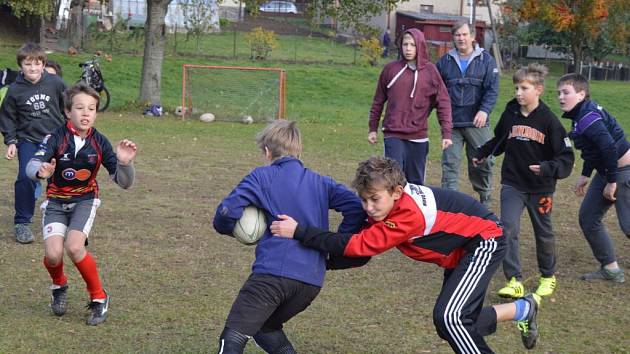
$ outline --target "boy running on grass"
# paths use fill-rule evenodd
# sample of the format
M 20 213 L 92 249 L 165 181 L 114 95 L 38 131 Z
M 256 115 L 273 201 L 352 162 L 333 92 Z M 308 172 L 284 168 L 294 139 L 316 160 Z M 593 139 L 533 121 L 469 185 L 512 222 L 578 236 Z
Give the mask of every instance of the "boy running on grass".
M 412 259 L 437 264 L 445 269 L 443 285 L 434 308 L 433 319 L 438 335 L 447 341 L 456 353 L 492 353 L 483 337 L 496 331 L 497 322 L 517 320 L 524 346 L 529 349 L 535 346 L 538 335 L 536 320 L 539 300 L 535 294 L 530 294 L 512 303 L 483 307 L 483 303 L 488 286 L 505 253 L 505 240 L 497 217 L 478 201 L 462 193 L 445 189 L 408 184 L 398 163 L 386 157 L 373 157 L 359 164 L 353 184 L 359 194 L 364 209 L 368 215 L 368 226 L 357 234 L 335 233 L 301 223 L 286 215 L 278 215 L 279 220 L 272 223 L 271 232 L 276 236 L 298 239 L 303 245 L 333 254 L 351 257 L 374 256 L 395 247 Z
M 624 272 L 617 263 L 613 242 L 601 219 L 614 204 L 618 221 L 625 235 L 630 237 L 630 144 L 622 128 L 615 118 L 590 98 L 588 80 L 580 74 L 567 74 L 559 79 L 557 86 L 559 103 L 564 117 L 572 120 L 572 128 L 570 135 L 577 149 L 581 150 L 581 156 L 584 161 L 582 171 L 575 184 L 575 195 L 584 196 L 579 212 L 579 223 L 595 257 L 600 264 L 599 269 L 581 276 L 581 280 L 604 280 L 622 284 L 625 280 Z M 593 169 L 596 173 L 587 188 Z
M 340 232 L 357 231 L 366 218 L 356 195 L 346 187 L 329 177 L 322 176 L 306 168 L 299 159 L 302 151 L 302 139 L 295 122 L 276 120 L 268 125 L 257 137 L 257 143 L 269 165 L 253 169 L 218 206 L 214 220 L 214 227 L 220 234 L 231 235 L 237 222 L 243 214 L 243 209 L 249 205 L 264 209 L 268 216 L 291 212 L 302 224 L 328 229 L 330 208 L 342 213 L 343 219 L 339 227 Z M 326 268 L 326 253 L 306 247 L 296 241 L 273 237 L 267 230 L 256 246 L 256 258 L 252 266 L 252 273 L 245 282 L 233 304 L 220 337 L 218 354 L 242 354 L 250 336 L 266 353 L 283 354 L 296 353 L 283 330 L 283 324 L 306 309 L 317 296 L 323 285 Z M 367 260 L 344 260 L 347 264 L 328 264 L 329 268 L 342 268 L 361 265 Z
M 10 85 L 0 111 L 0 129 L 4 137 L 4 142 L 7 146 L 6 159 L 11 160 L 18 156 L 18 174 L 15 183 L 15 204 L 14 231 L 17 242 L 25 244 L 33 242 L 34 238 L 30 226 L 34 212 L 36 200 L 40 193 L 41 187 L 40 182 L 29 179 L 25 172 L 26 166 L 34 155 L 45 136 L 53 132 L 65 123 L 65 118 L 63 114 L 63 93 L 66 87 L 63 81 L 59 76 L 49 74 L 44 68 L 47 60 L 46 55 L 42 48 L 34 43 L 26 43 L 17 51 L 17 61 L 21 70 L 15 82 Z
M 497 292 L 500 297 L 519 298 L 525 295 L 520 261 L 519 246 L 520 218 L 525 208 L 528 212 L 534 232 L 538 265 L 540 275 L 539 284 L 535 292 L 540 296 L 551 296 L 556 288 L 556 240 L 552 225 L 553 194 L 555 190 L 557 180 L 568 177 L 572 171 L 574 156 L 566 131 L 557 117 L 540 98 L 544 88 L 544 78 L 547 73 L 547 68 L 539 64 L 531 64 L 527 67 L 521 68 L 514 74 L 515 98 L 507 104 L 494 130 L 494 137 L 478 149 L 472 161 L 475 166 L 481 164 L 491 155 L 497 156 L 505 152 L 501 173 L 501 195 L 500 200 L 501 220 L 506 238 L 507 250 L 503 263 L 503 271 L 508 283 Z
M 64 248 L 86 283 L 91 300 L 88 306 L 91 311 L 87 321 L 87 325 L 97 325 L 105 321 L 109 304 L 109 297 L 106 291 L 102 288 L 95 260 L 90 252 L 86 251 L 87 240 L 94 221 L 96 211 L 100 204 L 99 189 L 96 179 L 97 172 L 103 164 L 113 181 L 123 188 L 128 189 L 133 183 L 135 171 L 132 163 L 137 151 L 136 144 L 126 139 L 119 141 L 115 153 L 108 139 L 93 128 L 99 103 L 99 93 L 84 84 L 77 84 L 65 92 L 65 112 L 69 119 L 64 126 L 45 138 L 37 152 L 26 168 L 27 175 L 33 179 L 48 179 L 47 200 L 42 204 L 43 216 L 43 234 L 45 246 L 45 256 L 43 262 L 52 280 L 52 292 L 51 307 L 54 314 L 60 316 L 64 315 L 67 309 L 67 278 L 64 272 L 63 255 Z

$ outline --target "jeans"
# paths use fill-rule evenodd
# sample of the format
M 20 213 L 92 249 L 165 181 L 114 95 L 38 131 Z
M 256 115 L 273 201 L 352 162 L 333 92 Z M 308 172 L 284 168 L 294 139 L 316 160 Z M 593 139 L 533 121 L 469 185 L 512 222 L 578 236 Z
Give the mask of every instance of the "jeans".
M 428 154 L 429 142 L 416 142 L 390 137 L 389 137 L 384 139 L 385 156 L 396 160 L 400 165 L 408 182 L 414 184 L 423 185 L 426 172 L 426 162 Z
M 34 181 L 27 177 L 25 170 L 28 163 L 34 156 L 39 144 L 37 144 L 26 140 L 22 140 L 17 144 L 18 164 L 19 164 L 17 180 L 15 182 L 15 210 L 14 223 L 17 224 L 31 223 L 34 212 L 35 206 L 37 185 L 39 185 L 39 181 Z

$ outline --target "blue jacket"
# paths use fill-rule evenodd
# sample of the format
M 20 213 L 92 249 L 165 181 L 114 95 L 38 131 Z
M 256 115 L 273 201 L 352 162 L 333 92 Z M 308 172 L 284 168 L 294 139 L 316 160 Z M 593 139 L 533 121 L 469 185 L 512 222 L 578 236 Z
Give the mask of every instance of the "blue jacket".
M 580 103 L 569 112 L 564 113 L 562 117 L 572 119 L 572 129 L 568 136 L 574 141 L 575 148 L 581 150 L 581 156 L 584 161 L 582 171 L 583 176 L 590 177 L 594 169 L 606 178 L 607 182 L 612 183 L 616 181 L 617 167 L 617 160 L 630 149 L 630 145 L 623 130 L 614 117 L 595 102 L 588 100 Z
M 300 224 L 325 229 L 329 229 L 329 208 L 342 213 L 343 219 L 338 230 L 343 233 L 357 232 L 366 219 L 360 200 L 350 189 L 328 177 L 322 176 L 303 166 L 300 160 L 290 157 L 284 157 L 276 160 L 267 166 L 256 168 L 241 181 L 235 188 L 218 206 L 213 223 L 215 230 L 222 234 L 231 235 L 236 222 L 242 215 L 244 207 L 253 205 L 266 211 L 268 226 L 278 214 L 286 214 L 291 216 Z M 322 252 L 302 246 L 299 241 L 271 236 L 269 228 L 256 246 L 256 258 L 252 266 L 252 272 L 284 277 L 321 287 L 323 283 L 326 269 L 326 254 Z
M 456 49 L 452 49 L 438 60 L 436 66 L 447 88 L 451 100 L 453 128 L 473 127 L 473 118 L 479 110 L 490 114 L 496 103 L 499 89 L 499 75 L 495 60 L 489 53 L 477 45 L 470 58 L 466 71 L 462 73 Z M 489 125 L 489 118 L 486 124 Z

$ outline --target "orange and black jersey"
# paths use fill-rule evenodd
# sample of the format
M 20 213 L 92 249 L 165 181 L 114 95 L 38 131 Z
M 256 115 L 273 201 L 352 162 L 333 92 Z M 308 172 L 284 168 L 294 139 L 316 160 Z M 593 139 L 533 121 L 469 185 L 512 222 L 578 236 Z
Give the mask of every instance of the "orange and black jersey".
M 301 241 L 304 245 L 337 255 L 354 257 L 373 256 L 395 247 L 407 256 L 415 260 L 433 263 L 448 269 L 456 267 L 469 245 L 478 242 L 480 238 L 484 240 L 503 236 L 503 231 L 497 217 L 478 201 L 469 196 L 459 192 L 438 188 L 408 184 L 401 198 L 395 202 L 394 206 L 384 221 L 375 221 L 368 218 L 369 225 L 358 234 L 341 234 L 298 225 L 293 238 Z
M 87 199 L 98 198 L 99 189 L 96 177 L 101 165 L 105 167 L 113 179 L 116 174 L 117 168 L 117 157 L 108 139 L 92 127 L 83 141 L 76 135 L 70 121 L 65 125 L 46 137 L 42 142 L 34 158 L 42 162 L 50 162 L 52 158 L 56 159 L 56 167 L 54 173 L 48 180 L 47 197 L 64 203 L 74 202 Z M 77 150 L 77 143 L 83 144 Z

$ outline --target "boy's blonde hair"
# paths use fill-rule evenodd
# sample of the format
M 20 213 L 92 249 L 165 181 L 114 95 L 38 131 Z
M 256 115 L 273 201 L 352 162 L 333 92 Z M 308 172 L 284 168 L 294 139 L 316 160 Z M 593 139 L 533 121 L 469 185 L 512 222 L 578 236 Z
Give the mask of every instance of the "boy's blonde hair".
M 96 99 L 97 106 L 97 110 L 100 102 L 100 97 L 97 91 L 89 86 L 82 82 L 80 82 L 65 90 L 63 95 L 64 107 L 67 111 L 71 110 L 73 102 L 73 98 L 77 95 L 82 93 L 90 96 Z
M 523 67 L 516 71 L 513 77 L 513 83 L 516 84 L 526 81 L 530 83 L 535 86 L 544 86 L 544 79 L 548 72 L 548 68 L 542 64 L 534 63 L 530 63 L 527 67 Z
M 588 100 L 590 99 L 589 84 L 587 79 L 583 75 L 576 73 L 571 73 L 563 75 L 558 81 L 557 84 L 558 89 L 562 85 L 572 85 L 576 92 L 585 92 L 585 99 Z
M 392 193 L 397 186 L 405 186 L 407 182 L 403 172 L 398 162 L 388 157 L 375 156 L 359 163 L 352 186 L 359 194 L 377 189 L 383 188 Z
M 296 122 L 282 119 L 278 119 L 270 123 L 260 132 L 256 135 L 256 141 L 259 147 L 264 151 L 266 147 L 269 151 L 273 160 L 283 156 L 292 156 L 299 159 L 301 155 L 302 147 L 302 141 L 300 132 L 297 126 Z
M 45 53 L 43 49 L 37 44 L 32 42 L 28 42 L 23 45 L 18 49 L 17 54 L 17 63 L 20 68 L 22 63 L 26 59 L 41 61 L 44 65 L 47 58 Z

